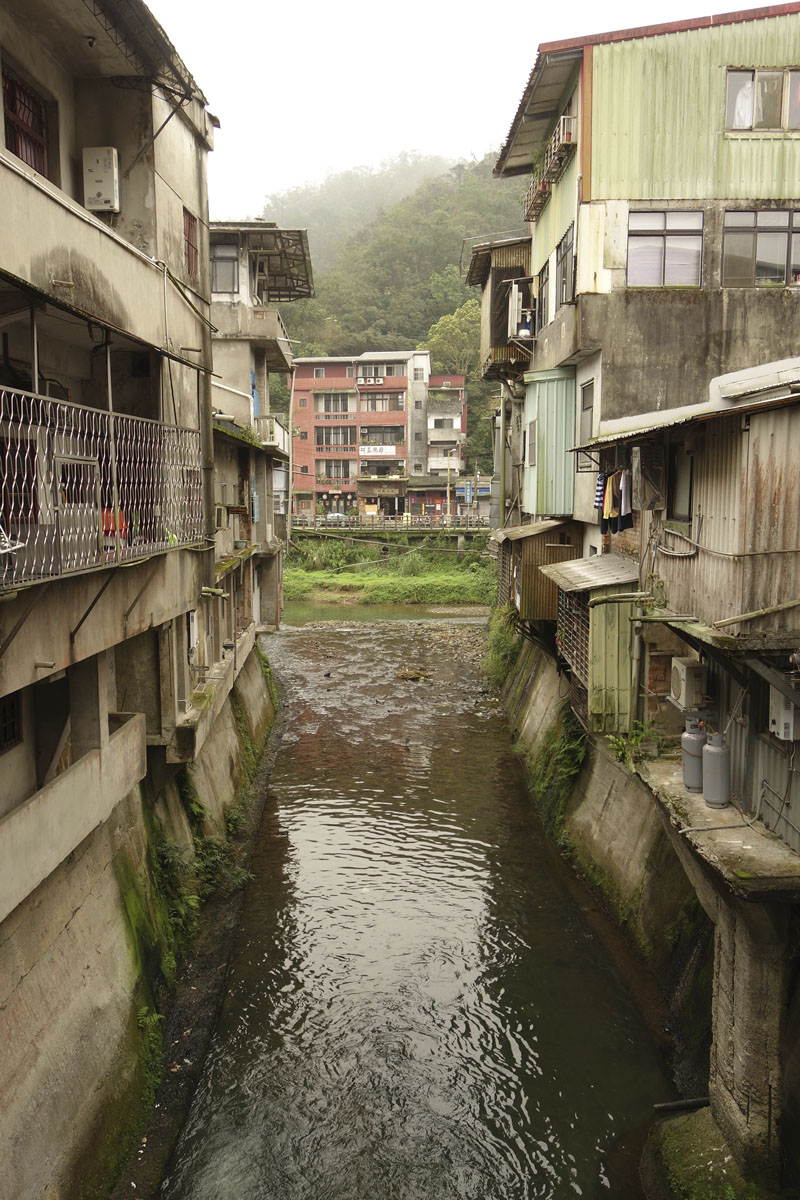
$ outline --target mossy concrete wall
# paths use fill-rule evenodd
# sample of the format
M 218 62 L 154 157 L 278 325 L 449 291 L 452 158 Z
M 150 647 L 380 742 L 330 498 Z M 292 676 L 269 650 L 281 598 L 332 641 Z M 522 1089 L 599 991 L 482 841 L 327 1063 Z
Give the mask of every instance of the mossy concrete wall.
M 154 831 L 160 829 L 173 841 L 192 847 L 192 832 L 176 778 L 155 764 L 142 785 L 117 805 L 109 817 L 0 925 L 0 1154 L 3 1200 L 93 1200 L 104 1195 L 120 1159 L 136 1138 L 147 1114 L 153 1067 L 140 1017 L 167 1003 L 173 944 L 165 905 L 154 876 Z M 225 835 L 224 815 L 271 724 L 274 708 L 258 654 L 253 650 L 192 771 L 192 783 L 213 832 Z

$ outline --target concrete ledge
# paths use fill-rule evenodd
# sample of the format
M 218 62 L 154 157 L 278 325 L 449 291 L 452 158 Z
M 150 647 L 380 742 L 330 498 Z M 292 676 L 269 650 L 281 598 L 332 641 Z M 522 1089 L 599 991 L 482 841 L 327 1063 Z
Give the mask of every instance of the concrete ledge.
M 47 877 L 97 826 L 107 820 L 117 803 L 134 788 L 146 773 L 145 715 L 114 714 L 114 719 L 125 721 L 110 737 L 106 745 L 88 753 L 0 820 L 0 922 Z
M 635 769 L 650 789 L 671 825 L 685 840 L 697 857 L 719 876 L 733 893 L 749 901 L 796 902 L 800 897 L 800 857 L 758 819 L 749 819 L 733 804 L 723 809 L 715 809 L 706 805 L 701 794 L 688 791 L 683 785 L 681 762 L 675 759 L 660 759 L 641 764 Z
M 167 746 L 166 756 L 168 762 L 190 762 L 196 759 L 218 716 L 236 680 L 255 645 L 256 633 L 255 623 L 251 623 L 237 639 L 235 652 L 228 658 L 219 660 L 209 672 L 202 690 L 193 694 L 194 701 L 176 728 L 174 741 Z

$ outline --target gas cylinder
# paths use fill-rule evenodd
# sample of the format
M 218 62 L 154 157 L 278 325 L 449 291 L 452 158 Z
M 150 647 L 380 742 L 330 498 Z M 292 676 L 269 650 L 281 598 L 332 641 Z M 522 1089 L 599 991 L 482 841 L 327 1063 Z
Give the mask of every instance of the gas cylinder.
M 696 717 L 685 717 L 685 730 L 681 737 L 683 783 L 686 789 L 693 792 L 703 792 L 703 748 L 706 743 L 706 731 L 701 721 Z
M 708 733 L 707 742 L 702 751 L 703 767 L 703 795 L 706 805 L 713 808 L 724 808 L 730 804 L 730 751 L 722 733 Z

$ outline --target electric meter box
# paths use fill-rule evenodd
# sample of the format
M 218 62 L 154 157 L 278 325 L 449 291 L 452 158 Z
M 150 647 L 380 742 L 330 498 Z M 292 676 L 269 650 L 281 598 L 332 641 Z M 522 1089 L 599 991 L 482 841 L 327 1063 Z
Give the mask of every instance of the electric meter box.
M 119 196 L 119 177 L 118 154 L 115 147 L 87 147 L 82 150 L 83 160 L 84 206 L 91 211 L 102 211 L 116 213 L 120 211 Z
M 706 688 L 706 667 L 696 659 L 691 657 L 672 657 L 671 692 L 672 698 L 678 707 L 684 710 L 695 711 L 703 707 Z
M 796 709 L 794 704 L 776 688 L 771 686 L 770 691 L 769 722 L 769 732 L 784 741 L 794 741 L 800 732 L 800 727 L 796 727 Z

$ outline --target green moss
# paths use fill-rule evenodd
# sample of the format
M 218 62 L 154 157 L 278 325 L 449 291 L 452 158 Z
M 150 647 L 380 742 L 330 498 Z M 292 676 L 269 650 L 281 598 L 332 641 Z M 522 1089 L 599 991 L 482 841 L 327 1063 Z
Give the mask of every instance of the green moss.
M 268 659 L 261 649 L 260 645 L 256 642 L 256 649 L 262 673 L 265 679 L 268 692 L 274 713 L 278 711 L 279 705 L 279 699 L 276 685 L 274 679 L 271 666 Z
M 523 751 L 534 797 L 548 833 L 561 847 L 568 848 L 568 839 L 564 824 L 567 803 L 586 756 L 587 735 L 572 711 L 568 702 L 564 702 L 556 721 L 543 736 L 536 751 Z
M 505 682 L 518 660 L 524 644 L 524 640 L 519 631 L 518 617 L 514 607 L 509 604 L 502 608 L 495 609 L 490 619 L 487 641 L 487 647 L 483 663 L 484 671 L 490 683 L 499 690 Z M 523 686 L 521 680 L 517 686 Z
M 705 1108 L 690 1114 L 678 1116 L 659 1122 L 652 1132 L 646 1152 L 647 1172 L 651 1179 L 655 1176 L 660 1188 L 656 1194 L 669 1196 L 671 1200 L 774 1200 L 778 1194 L 762 1183 L 745 1179 L 737 1167 L 709 1109 Z

